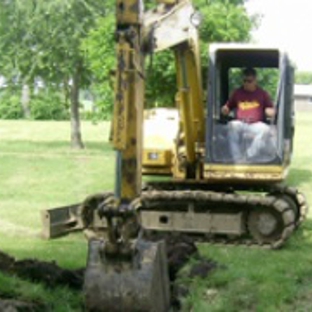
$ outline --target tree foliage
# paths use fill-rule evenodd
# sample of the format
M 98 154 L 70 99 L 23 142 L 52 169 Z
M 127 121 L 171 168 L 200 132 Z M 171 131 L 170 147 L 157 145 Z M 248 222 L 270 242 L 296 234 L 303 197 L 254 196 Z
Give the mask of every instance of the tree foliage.
M 43 88 L 36 88 L 35 92 L 32 92 L 31 96 L 30 111 L 29 119 L 36 120 L 69 120 L 69 114 L 68 110 L 64 105 L 64 98 L 58 89 L 53 88 L 49 87 Z M 22 91 L 19 86 L 10 85 L 4 88 L 0 88 L 0 119 L 20 119 L 24 117 L 24 113 L 21 104 L 21 95 Z
M 79 138 L 80 134 L 79 125 L 78 94 L 82 87 L 91 88 L 104 116 L 109 116 L 113 102 L 113 72 L 116 67 L 114 40 L 115 27 L 114 0 L 51 0 L 47 1 L 35 0 L 2 0 L 0 4 L 1 23 L 0 28 L 0 49 L 1 53 L 0 64 L 1 73 L 14 84 L 26 84 L 32 87 L 38 78 L 47 86 L 62 88 L 66 102 L 70 102 L 72 120 L 72 124 L 76 130 L 72 131 Z M 254 19 L 248 16 L 243 4 L 245 0 L 194 0 L 195 5 L 203 15 L 203 23 L 199 29 L 202 55 L 203 73 L 207 73 L 207 50 L 209 42 L 248 41 L 251 27 L 256 24 Z M 149 57 L 146 64 L 146 98 L 149 105 L 168 105 L 173 104 L 176 87 L 174 60 L 171 51 L 166 51 Z M 144 4 L 148 7 L 154 6 L 154 1 L 148 1 Z
M 250 38 L 250 31 L 255 21 L 255 19 L 248 16 L 245 8 L 243 5 L 243 1 L 208 1 L 207 5 L 205 1 L 197 0 L 199 7 L 204 17 L 203 23 L 200 27 L 200 37 L 203 43 L 220 42 L 247 42 Z
M 5 89 L 0 89 L 0 118 L 3 119 L 19 119 L 23 117 L 23 112 L 22 108 L 20 104 L 20 95 L 19 90 L 17 90 L 13 88 L 7 88 Z
M 85 63 L 84 52 L 80 49 L 82 39 L 86 37 L 89 31 L 95 24 L 95 20 L 100 16 L 104 16 L 107 9 L 102 0 L 52 0 L 48 1 L 34 0 L 5 0 L 0 2 L 0 10 L 2 17 L 0 28 L 0 48 L 4 58 L 0 64 L 2 72 L 7 76 L 22 83 L 33 84 L 36 79 L 40 78 L 45 84 L 62 87 L 66 100 L 70 101 L 72 128 L 72 145 L 76 147 L 82 146 L 79 122 L 79 106 L 78 97 L 80 88 L 90 85 L 91 74 Z
M 62 82 L 65 76 L 72 76 L 78 63 L 80 63 L 83 56 L 79 48 L 82 40 L 94 25 L 94 20 L 99 16 L 104 13 L 103 1 L 97 0 L 54 0 L 50 1 L 30 0 L 12 0 L 0 2 L 2 15 L 0 30 L 1 38 L 1 50 L 12 67 L 17 69 L 22 76 L 31 79 L 40 76 L 47 82 Z M 88 76 L 86 72 L 83 72 L 81 83 L 88 83 Z
M 95 93 L 95 100 L 100 110 L 100 114 L 106 119 L 110 116 L 113 104 L 113 72 L 116 68 L 115 51 L 115 17 L 113 13 L 109 14 L 104 18 L 98 18 L 95 27 L 91 29 L 87 37 L 82 41 L 81 49 L 85 54 L 87 63 L 93 75 L 92 91 Z
M 312 72 L 298 71 L 297 71 L 295 75 L 295 83 L 298 84 L 312 84 Z
M 252 27 L 256 24 L 256 19 L 248 16 L 244 5 L 244 0 L 195 0 L 194 4 L 203 15 L 203 22 L 199 29 L 201 48 L 203 73 L 206 74 L 208 65 L 208 44 L 212 42 L 223 42 L 236 41 L 245 42 L 249 40 Z M 114 16 L 113 13 L 108 17 L 97 20 L 97 27 L 91 30 L 83 45 L 83 49 L 87 51 L 89 67 L 96 77 L 101 86 L 100 103 L 105 107 L 106 113 L 110 111 L 113 103 L 111 71 L 115 69 L 115 50 L 112 48 L 114 43 Z M 176 87 L 175 66 L 173 55 L 171 51 L 165 51 L 158 54 L 153 55 L 147 58 L 146 69 L 146 103 L 150 106 L 154 105 L 167 106 L 173 105 Z M 151 7 L 151 1 L 148 1 L 147 7 Z

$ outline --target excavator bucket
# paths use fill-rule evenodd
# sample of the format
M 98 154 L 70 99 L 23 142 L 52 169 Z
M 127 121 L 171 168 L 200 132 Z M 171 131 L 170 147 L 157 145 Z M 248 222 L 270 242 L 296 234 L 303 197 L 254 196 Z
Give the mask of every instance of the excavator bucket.
M 104 254 L 104 245 L 103 241 L 97 240 L 90 240 L 89 245 L 88 263 L 85 275 L 84 284 L 85 302 L 87 311 L 121 311 L 125 312 L 129 311 L 144 312 L 142 311 L 157 312 L 164 312 L 169 310 L 170 302 L 170 291 L 166 253 L 164 241 L 158 242 L 149 242 L 142 240 L 138 240 L 136 247 L 136 252 L 129 258 L 120 257 L 118 258 Z

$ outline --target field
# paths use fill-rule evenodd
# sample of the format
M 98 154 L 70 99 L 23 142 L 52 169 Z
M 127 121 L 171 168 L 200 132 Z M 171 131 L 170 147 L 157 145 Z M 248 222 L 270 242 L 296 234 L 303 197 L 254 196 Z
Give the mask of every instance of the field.
M 82 233 L 72 234 L 57 240 L 45 241 L 40 238 L 41 225 L 40 220 L 40 210 L 82 201 L 87 195 L 101 191 L 113 189 L 114 169 L 114 155 L 108 143 L 109 124 L 105 123 L 94 124 L 87 122 L 82 123 L 82 131 L 86 149 L 79 151 L 69 149 L 69 124 L 65 122 L 0 121 L 0 249 L 18 259 L 33 258 L 48 261 L 55 261 L 62 267 L 72 269 L 85 267 L 87 245 Z M 181 277 L 181 281 L 191 289 L 191 293 L 185 301 L 185 306 L 194 311 L 311 311 L 312 281 L 312 221 L 310 217 L 281 251 L 272 251 L 239 247 L 225 247 L 205 245 L 199 246 L 202 255 L 217 262 L 219 267 L 204 279 L 196 278 L 191 280 Z M 82 293 L 64 287 L 48 288 L 41 284 L 31 283 L 18 278 L 0 274 L 0 298 L 16 297 L 45 304 L 46 310 L 55 311 L 82 311 Z M 308 202 L 312 203 L 312 158 L 309 134 L 312 130 L 312 113 L 301 113 L 297 115 L 295 149 L 288 184 L 296 186 L 306 195 Z M 190 263 L 195 263 L 197 259 L 191 259 Z

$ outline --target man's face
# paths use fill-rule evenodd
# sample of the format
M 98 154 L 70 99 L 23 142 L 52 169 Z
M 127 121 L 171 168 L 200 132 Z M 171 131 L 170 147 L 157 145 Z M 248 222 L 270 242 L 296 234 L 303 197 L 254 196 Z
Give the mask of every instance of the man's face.
M 243 79 L 243 86 L 246 91 L 254 91 L 256 89 L 257 81 L 255 76 L 244 76 Z

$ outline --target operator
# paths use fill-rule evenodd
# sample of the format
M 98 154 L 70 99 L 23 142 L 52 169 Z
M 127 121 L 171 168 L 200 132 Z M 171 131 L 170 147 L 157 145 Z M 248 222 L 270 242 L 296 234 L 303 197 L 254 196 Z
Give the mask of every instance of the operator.
M 236 120 L 229 122 L 229 133 L 230 147 L 234 163 L 235 162 L 244 161 L 243 148 L 240 148 L 240 143 L 243 135 L 251 136 L 252 142 L 246 150 L 246 156 L 249 161 L 256 157 L 260 150 L 265 144 L 264 139 L 269 135 L 270 127 L 264 122 L 266 117 L 269 118 L 273 118 L 276 113 L 268 93 L 257 85 L 257 74 L 255 68 L 245 68 L 242 73 L 243 75 L 243 85 L 239 88 L 235 90 L 221 110 L 222 114 L 226 116 L 235 108 L 236 114 Z

